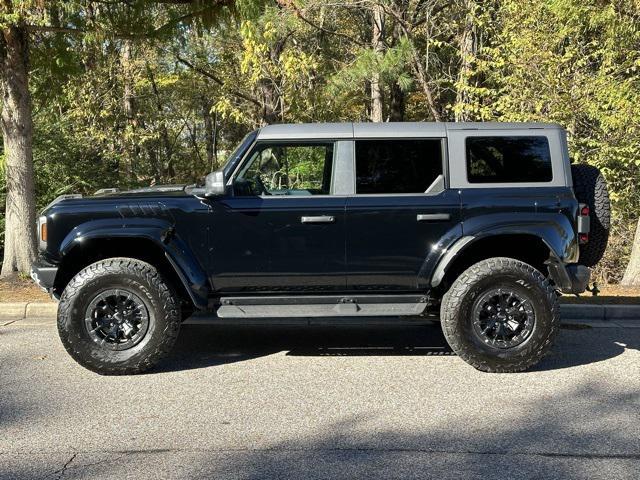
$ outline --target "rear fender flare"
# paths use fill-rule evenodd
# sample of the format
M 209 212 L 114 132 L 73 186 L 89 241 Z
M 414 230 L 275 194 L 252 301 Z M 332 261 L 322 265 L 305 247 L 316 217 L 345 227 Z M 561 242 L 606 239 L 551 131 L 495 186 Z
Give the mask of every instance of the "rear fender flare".
M 440 259 L 450 251 L 459 241 L 463 235 L 462 224 L 457 223 L 440 238 L 438 243 L 429 246 L 429 249 L 418 274 L 418 288 L 421 290 L 427 290 L 430 285 L 431 274 L 439 263 Z
M 544 217 L 536 221 L 532 220 L 528 222 L 497 225 L 493 225 L 488 228 L 483 228 L 483 224 L 476 223 L 474 228 L 467 228 L 466 223 L 463 227 L 464 234 L 439 256 L 431 281 L 431 287 L 437 287 L 443 279 L 449 266 L 472 245 L 478 241 L 492 236 L 509 235 L 530 235 L 541 239 L 549 250 L 549 260 L 555 263 L 567 263 L 575 261 L 577 254 L 577 242 L 572 228 L 567 218 L 562 215 L 552 215 L 553 221 Z

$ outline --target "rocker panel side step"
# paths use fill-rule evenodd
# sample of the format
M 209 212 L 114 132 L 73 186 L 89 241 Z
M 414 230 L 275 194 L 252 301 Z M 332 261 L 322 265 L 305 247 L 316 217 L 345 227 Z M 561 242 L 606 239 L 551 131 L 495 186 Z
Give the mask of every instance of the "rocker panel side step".
M 220 305 L 216 312 L 219 318 L 300 318 L 372 316 L 402 316 L 419 315 L 424 312 L 428 304 L 428 296 L 406 295 L 384 296 L 365 295 L 361 296 L 287 296 L 265 297 L 225 297 L 220 299 Z

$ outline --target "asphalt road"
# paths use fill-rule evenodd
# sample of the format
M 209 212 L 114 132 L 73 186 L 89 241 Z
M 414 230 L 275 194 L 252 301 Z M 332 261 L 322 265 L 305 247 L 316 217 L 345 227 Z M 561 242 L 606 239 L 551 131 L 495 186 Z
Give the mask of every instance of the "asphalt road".
M 0 328 L 0 478 L 25 479 L 119 478 L 306 479 L 327 478 L 456 478 L 541 478 L 638 479 L 640 470 L 640 323 L 565 326 L 555 350 L 536 370 L 521 374 L 480 374 L 449 353 L 438 327 L 343 327 L 269 328 L 184 326 L 175 353 L 151 374 L 127 377 L 101 377 L 77 366 L 61 346 L 52 320 L 25 319 Z

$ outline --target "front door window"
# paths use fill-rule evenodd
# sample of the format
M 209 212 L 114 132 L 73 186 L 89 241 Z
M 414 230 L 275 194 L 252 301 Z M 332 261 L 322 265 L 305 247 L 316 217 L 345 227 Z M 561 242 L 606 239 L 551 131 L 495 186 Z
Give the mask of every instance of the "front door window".
M 333 163 L 333 143 L 299 144 L 270 143 L 258 145 L 234 181 L 234 191 L 236 196 L 295 195 L 301 196 L 318 195 L 329 195 L 331 191 L 331 178 Z

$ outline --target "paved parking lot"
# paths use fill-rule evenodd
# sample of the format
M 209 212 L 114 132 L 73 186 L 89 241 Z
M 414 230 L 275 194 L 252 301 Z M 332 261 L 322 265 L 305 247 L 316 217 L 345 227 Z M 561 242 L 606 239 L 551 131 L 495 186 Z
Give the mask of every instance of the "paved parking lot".
M 327 478 L 549 478 L 640 478 L 640 329 L 640 322 L 564 326 L 556 349 L 536 370 L 521 374 L 490 375 L 477 372 L 449 353 L 438 327 L 344 327 L 268 328 L 184 326 L 175 353 L 151 374 L 128 377 L 102 377 L 82 369 L 71 360 L 61 346 L 52 319 L 26 319 L 0 327 L 0 477 L 16 479 L 127 478 L 287 478 L 304 479 Z

